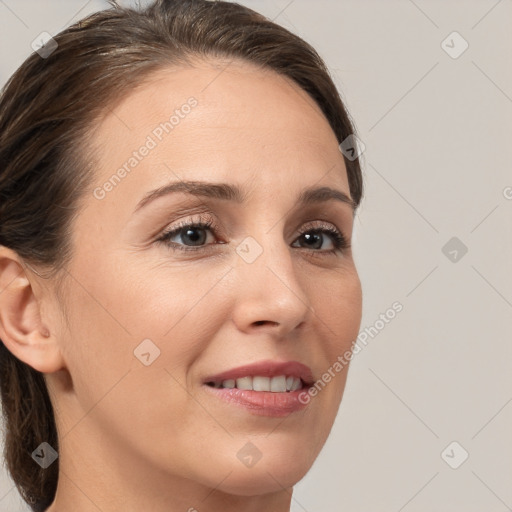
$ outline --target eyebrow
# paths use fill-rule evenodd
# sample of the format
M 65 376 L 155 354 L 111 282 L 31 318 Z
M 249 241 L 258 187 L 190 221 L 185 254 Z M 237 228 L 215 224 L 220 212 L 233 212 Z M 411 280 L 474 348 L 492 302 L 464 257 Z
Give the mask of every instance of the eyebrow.
M 194 196 L 217 199 L 236 202 L 241 204 L 245 201 L 246 195 L 240 187 L 234 184 L 205 182 L 201 181 L 177 181 L 169 184 L 149 192 L 145 195 L 135 208 L 134 213 L 142 208 L 152 201 L 160 197 L 174 193 L 183 192 Z M 301 192 L 298 198 L 298 202 L 299 206 L 307 206 L 333 200 L 348 204 L 354 212 L 357 206 L 352 198 L 343 191 L 323 186 L 325 187 L 313 187 L 305 189 Z

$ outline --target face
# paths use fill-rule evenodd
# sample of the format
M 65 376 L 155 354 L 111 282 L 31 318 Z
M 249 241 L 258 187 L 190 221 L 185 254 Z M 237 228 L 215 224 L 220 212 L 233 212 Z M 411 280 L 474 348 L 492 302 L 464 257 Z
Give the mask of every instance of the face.
M 298 398 L 302 387 L 320 379 L 356 339 L 361 319 L 361 287 L 350 248 L 353 218 L 347 175 L 336 137 L 316 104 L 297 85 L 270 71 L 262 71 L 244 63 L 232 63 L 223 73 L 213 61 L 177 70 L 161 70 L 117 106 L 94 129 L 95 176 L 72 226 L 73 259 L 67 268 L 65 315 L 58 338 L 71 382 L 65 390 L 48 378 L 59 413 L 62 444 L 85 439 L 114 458 L 116 453 L 170 478 L 174 475 L 233 494 L 254 496 L 293 485 L 306 474 L 329 434 L 343 394 L 348 367 L 336 373 L 306 405 Z M 325 187 L 335 190 L 337 194 L 305 194 L 309 190 Z

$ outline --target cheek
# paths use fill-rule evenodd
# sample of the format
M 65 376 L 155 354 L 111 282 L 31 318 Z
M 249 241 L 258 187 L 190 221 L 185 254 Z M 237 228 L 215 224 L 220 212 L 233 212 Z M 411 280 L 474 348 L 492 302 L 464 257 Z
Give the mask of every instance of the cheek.
M 150 368 L 143 363 L 150 361 L 151 367 L 175 369 L 188 364 L 194 357 L 194 339 L 206 339 L 199 335 L 203 327 L 200 321 L 190 322 L 191 317 L 198 318 L 197 310 L 208 297 L 207 290 L 213 286 L 214 276 L 206 275 L 204 280 L 199 280 L 190 271 L 186 272 L 176 269 L 157 269 L 137 268 L 126 254 L 119 257 L 76 260 L 70 271 L 66 321 L 67 326 L 61 336 L 64 356 L 82 407 L 87 408 L 91 407 L 128 372 Z M 151 390 L 157 381 L 140 382 Z
M 339 279 L 332 279 L 322 293 L 316 292 L 315 312 L 319 318 L 317 327 L 324 335 L 324 362 L 319 366 L 321 374 L 319 378 L 323 384 L 318 384 L 318 396 L 323 405 L 325 415 L 323 417 L 324 425 L 329 428 L 334 421 L 338 408 L 343 396 L 349 368 L 352 357 L 351 350 L 353 344 L 357 338 L 359 332 L 362 314 L 362 295 L 361 284 L 357 273 L 354 269 L 338 275 Z
M 327 279 L 323 286 L 315 285 L 313 295 L 312 304 L 316 314 L 319 327 L 323 329 L 326 337 L 330 341 L 327 345 L 327 354 L 329 358 L 329 364 L 333 363 L 336 358 L 349 348 L 351 344 L 357 337 L 360 326 L 362 314 L 362 295 L 361 284 L 356 269 L 336 274 L 334 278 Z
M 216 287 L 230 267 L 225 265 L 208 267 L 189 264 L 180 264 L 161 258 L 161 262 L 151 266 L 145 261 L 145 257 L 142 253 L 134 262 L 133 256 L 126 256 L 131 260 L 124 271 L 118 272 L 116 290 L 112 292 L 119 304 L 118 313 L 129 330 L 139 337 L 152 337 L 165 340 L 172 337 L 186 325 L 188 329 L 193 329 L 189 336 L 185 334 L 185 339 L 193 339 L 194 331 L 201 331 L 209 322 L 214 320 L 216 308 L 213 299 L 217 292 Z
M 227 269 L 213 269 L 198 279 L 198 271 L 164 268 L 127 272 L 120 264 L 114 274 L 114 268 L 103 269 L 96 267 L 94 274 L 79 274 L 75 268 L 72 272 L 77 277 L 72 292 L 73 301 L 69 305 L 69 325 L 67 350 L 68 364 L 80 408 L 76 418 L 69 420 L 69 426 L 81 425 L 73 430 L 73 436 L 77 436 L 90 422 L 115 432 L 113 442 L 126 449 L 127 445 L 145 457 L 160 460 L 164 454 L 177 465 L 184 464 L 187 449 L 191 450 L 200 438 L 207 444 L 217 441 L 223 433 L 212 419 L 187 392 L 187 373 L 190 367 L 201 354 L 227 317 L 223 300 L 219 300 L 219 288 L 215 288 Z M 164 443 L 169 439 L 185 447 L 183 456 L 176 446 Z M 157 444 L 154 440 L 161 440 L 165 445 Z

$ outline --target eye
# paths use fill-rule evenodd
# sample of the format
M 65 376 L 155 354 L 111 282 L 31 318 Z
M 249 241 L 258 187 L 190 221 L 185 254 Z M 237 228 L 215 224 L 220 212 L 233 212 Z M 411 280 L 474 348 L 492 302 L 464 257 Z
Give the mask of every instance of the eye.
M 323 224 L 322 225 L 302 231 L 299 237 L 296 241 L 305 243 L 306 245 L 305 249 L 315 252 L 326 253 L 334 253 L 339 250 L 344 251 L 350 247 L 350 244 L 346 237 L 337 229 L 334 226 Z M 322 246 L 325 240 L 329 240 L 330 237 L 331 243 L 331 248 L 329 249 L 319 250 Z M 328 237 L 325 236 L 327 233 Z
M 156 241 L 163 243 L 173 250 L 190 251 L 197 251 L 209 249 L 216 243 L 208 243 L 208 232 L 215 240 L 217 231 L 220 231 L 214 221 L 211 217 L 201 217 L 197 219 L 191 219 L 181 223 L 164 232 Z M 300 232 L 299 237 L 293 242 L 305 245 L 299 247 L 315 253 L 326 254 L 332 254 L 338 251 L 344 251 L 350 247 L 348 239 L 336 228 L 332 225 L 323 223 L 316 225 Z M 322 248 L 326 242 L 330 242 L 330 248 Z
M 158 241 L 163 242 L 171 248 L 186 251 L 202 249 L 208 238 L 206 232 L 216 232 L 215 225 L 212 219 L 204 221 L 200 220 L 196 222 L 185 222 L 173 227 L 171 230 L 164 232 Z M 181 238 L 183 245 L 172 240 L 176 238 Z

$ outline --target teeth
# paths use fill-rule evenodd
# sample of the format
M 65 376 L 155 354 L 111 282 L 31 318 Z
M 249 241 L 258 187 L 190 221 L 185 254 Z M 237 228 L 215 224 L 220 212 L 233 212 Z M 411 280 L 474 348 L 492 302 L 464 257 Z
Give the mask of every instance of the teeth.
M 286 392 L 286 377 L 284 376 L 278 376 L 271 379 L 270 380 L 270 391 L 273 392 Z
M 270 391 L 270 378 L 268 377 L 264 377 L 256 376 L 252 378 L 253 382 L 253 390 L 256 391 Z
M 230 379 L 228 380 L 224 380 L 222 383 L 222 387 L 227 388 L 234 388 L 236 384 L 234 379 Z
M 302 387 L 302 382 L 300 378 L 282 375 L 269 378 L 271 377 L 257 376 L 251 377 L 251 376 L 239 378 L 235 380 L 231 379 L 216 383 L 212 383 L 213 387 L 218 388 L 226 388 L 230 389 L 235 388 L 243 390 L 248 390 L 272 392 L 286 392 L 298 390 Z
M 240 378 L 236 379 L 236 387 L 239 389 L 248 390 L 252 390 L 253 388 L 253 381 L 252 377 L 242 377 L 244 378 Z
M 294 379 L 291 390 L 294 391 L 300 389 L 302 385 L 301 383 L 301 379 L 297 378 L 294 378 Z

